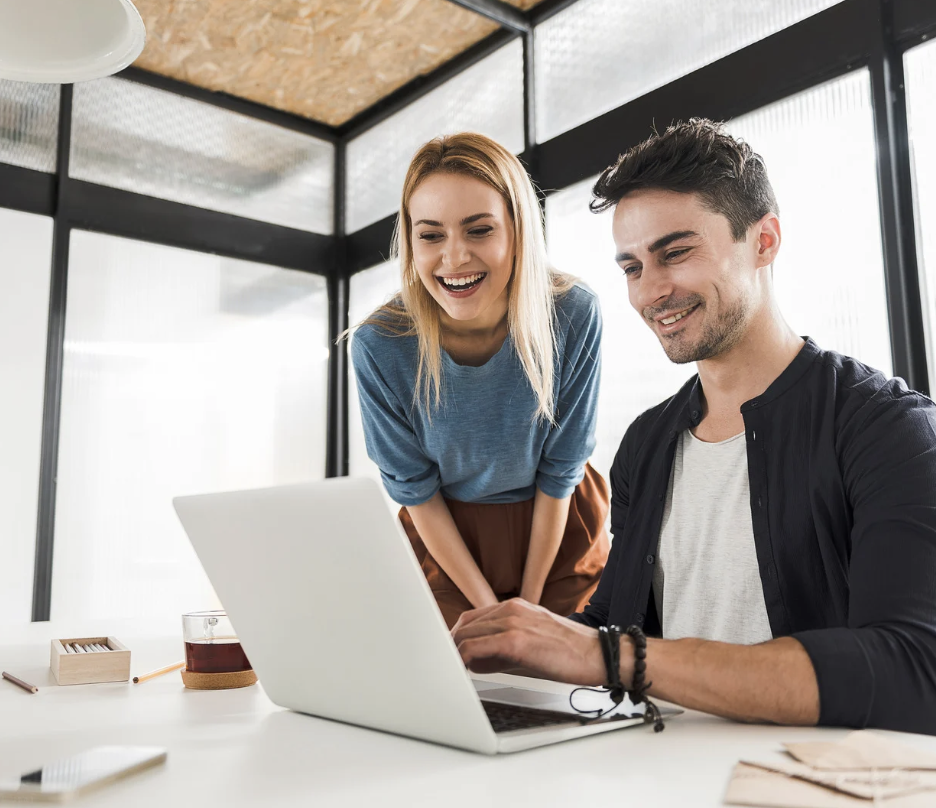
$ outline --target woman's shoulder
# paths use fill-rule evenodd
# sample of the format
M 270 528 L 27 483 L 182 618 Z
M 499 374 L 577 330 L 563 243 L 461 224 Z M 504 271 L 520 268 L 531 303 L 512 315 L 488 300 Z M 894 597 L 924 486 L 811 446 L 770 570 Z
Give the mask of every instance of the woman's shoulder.
M 600 323 L 601 313 L 598 298 L 594 291 L 581 280 L 574 279 L 569 287 L 558 294 L 555 302 L 558 319 L 561 328 L 566 323 L 582 323 L 597 319 Z
M 356 361 L 367 358 L 380 364 L 389 364 L 397 359 L 410 356 L 416 346 L 416 336 L 410 334 L 406 324 L 397 314 L 379 308 L 351 333 L 351 348 L 352 358 Z

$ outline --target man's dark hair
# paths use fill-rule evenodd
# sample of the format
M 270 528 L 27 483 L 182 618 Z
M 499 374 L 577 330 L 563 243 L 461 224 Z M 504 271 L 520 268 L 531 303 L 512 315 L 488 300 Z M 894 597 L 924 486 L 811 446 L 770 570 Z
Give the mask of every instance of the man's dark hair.
M 693 118 L 686 122 L 679 122 L 668 127 L 663 134 L 656 133 L 619 157 L 618 161 L 603 172 L 594 187 L 590 208 L 595 214 L 615 206 L 627 194 L 640 189 L 657 189 L 698 195 L 707 207 L 727 218 L 734 241 L 743 241 L 749 226 L 768 213 L 778 213 L 778 206 L 766 172 L 764 161 L 745 143 L 735 139 L 724 131 L 723 124 L 700 118 Z

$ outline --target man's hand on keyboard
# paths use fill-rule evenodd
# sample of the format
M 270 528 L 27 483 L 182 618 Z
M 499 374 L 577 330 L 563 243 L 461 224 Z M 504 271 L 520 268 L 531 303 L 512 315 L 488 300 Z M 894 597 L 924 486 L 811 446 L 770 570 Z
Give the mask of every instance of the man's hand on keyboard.
M 606 671 L 596 630 L 558 616 L 544 608 L 517 598 L 501 603 L 465 612 L 451 632 L 467 668 L 476 673 L 511 672 L 582 685 L 605 685 Z

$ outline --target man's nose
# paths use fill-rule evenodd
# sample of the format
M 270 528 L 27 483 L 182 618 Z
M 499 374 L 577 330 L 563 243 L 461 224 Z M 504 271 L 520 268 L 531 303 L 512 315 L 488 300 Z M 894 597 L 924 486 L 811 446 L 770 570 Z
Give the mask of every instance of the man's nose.
M 641 272 L 635 302 L 636 309 L 642 313 L 646 308 L 658 306 L 673 293 L 673 284 L 668 272 L 651 268 L 644 268 Z

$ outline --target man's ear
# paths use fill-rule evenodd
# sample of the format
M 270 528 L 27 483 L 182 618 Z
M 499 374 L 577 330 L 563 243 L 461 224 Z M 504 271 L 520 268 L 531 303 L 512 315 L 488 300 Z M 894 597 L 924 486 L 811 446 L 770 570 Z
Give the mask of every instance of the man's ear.
M 781 232 L 779 220 L 776 214 L 768 213 L 752 226 L 754 237 L 754 244 L 756 248 L 756 264 L 758 268 L 771 265 L 774 261 L 779 250 L 781 241 Z

